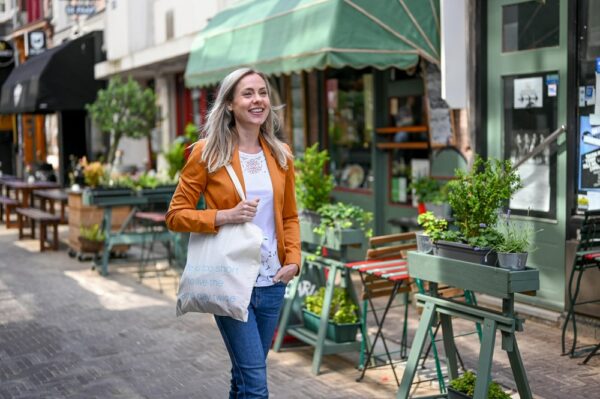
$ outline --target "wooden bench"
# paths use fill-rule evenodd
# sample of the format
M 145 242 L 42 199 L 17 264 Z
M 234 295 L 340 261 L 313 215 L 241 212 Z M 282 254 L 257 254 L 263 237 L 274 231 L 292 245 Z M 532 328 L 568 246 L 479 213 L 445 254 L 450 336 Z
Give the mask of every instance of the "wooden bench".
M 0 195 L 0 222 L 4 217 L 4 212 L 6 215 L 6 221 L 5 219 L 6 228 L 11 228 L 17 226 L 17 222 L 13 222 L 11 219 L 11 212 L 20 204 L 18 200 L 5 196 Z
M 43 251 L 47 249 L 58 250 L 58 225 L 60 221 L 60 217 L 34 208 L 16 208 L 17 218 L 18 216 L 19 239 L 26 238 L 35 238 L 35 223 L 40 222 L 40 251 Z M 53 229 L 53 240 L 50 246 L 46 245 L 47 239 L 47 227 L 49 224 Z M 24 234 L 24 225 L 27 220 L 30 222 L 31 234 Z

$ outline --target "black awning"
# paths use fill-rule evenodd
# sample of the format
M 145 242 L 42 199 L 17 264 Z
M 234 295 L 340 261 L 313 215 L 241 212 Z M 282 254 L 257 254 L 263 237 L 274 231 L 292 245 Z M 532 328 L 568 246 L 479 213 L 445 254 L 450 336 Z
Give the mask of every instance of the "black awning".
M 94 101 L 98 90 L 102 87 L 102 82 L 94 79 L 94 64 L 101 61 L 100 50 L 102 37 L 101 32 L 94 32 L 62 44 L 28 60 L 13 70 L 2 86 L 0 100 L 0 114 L 27 113 L 46 113 L 70 110 L 82 110 L 86 104 Z

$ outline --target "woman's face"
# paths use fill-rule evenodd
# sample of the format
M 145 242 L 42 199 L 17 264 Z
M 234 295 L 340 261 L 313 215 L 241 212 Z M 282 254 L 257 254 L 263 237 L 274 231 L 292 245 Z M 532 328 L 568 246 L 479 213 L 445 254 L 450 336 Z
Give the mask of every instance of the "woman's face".
M 230 111 L 232 111 L 237 125 L 246 126 L 249 128 L 253 127 L 260 127 L 265 121 L 270 111 L 270 101 L 267 90 L 266 83 L 260 75 L 256 74 L 250 74 L 241 79 L 235 87 L 234 92 L 233 100 L 229 106 Z

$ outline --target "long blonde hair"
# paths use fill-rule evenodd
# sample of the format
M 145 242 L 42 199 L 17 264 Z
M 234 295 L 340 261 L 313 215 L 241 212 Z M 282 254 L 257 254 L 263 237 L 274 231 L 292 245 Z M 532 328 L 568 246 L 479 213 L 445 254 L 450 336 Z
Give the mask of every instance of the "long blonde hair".
M 203 131 L 206 138 L 206 143 L 202 155 L 202 160 L 206 163 L 209 173 L 213 173 L 220 168 L 230 163 L 233 156 L 233 152 L 238 140 L 233 113 L 226 108 L 233 100 L 236 87 L 241 79 L 251 74 L 257 74 L 265 81 L 268 97 L 272 99 L 272 90 L 268 80 L 265 75 L 250 68 L 240 68 L 227 75 L 222 81 L 218 91 L 216 99 L 209 113 Z M 260 127 L 260 133 L 280 166 L 285 170 L 288 166 L 287 161 L 293 157 L 287 149 L 284 143 L 275 136 L 275 132 L 279 129 L 281 122 L 272 105 L 266 120 Z

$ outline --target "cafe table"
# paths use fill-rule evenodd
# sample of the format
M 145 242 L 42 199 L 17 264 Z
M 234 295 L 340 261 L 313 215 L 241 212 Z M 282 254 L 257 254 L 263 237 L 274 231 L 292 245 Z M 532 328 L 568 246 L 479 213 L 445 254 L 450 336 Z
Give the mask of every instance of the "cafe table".
M 16 199 L 20 201 L 22 207 L 33 207 L 33 200 L 32 193 L 34 190 L 55 189 L 61 188 L 59 183 L 54 182 L 40 181 L 32 182 L 28 182 L 17 180 L 9 180 L 4 182 L 6 189 L 15 190 L 16 194 Z
M 451 318 L 460 318 L 476 322 L 482 326 L 482 337 L 480 345 L 478 365 L 475 371 L 477 378 L 473 399 L 486 399 L 490 379 L 496 334 L 500 330 L 502 347 L 507 354 L 520 398 L 531 399 L 532 395 L 517 343 L 516 331 L 523 331 L 523 320 L 516 316 L 514 309 L 514 299 L 515 293 L 534 295 L 539 288 L 539 271 L 528 267 L 524 270 L 515 271 L 411 251 L 408 255 L 408 268 L 410 277 L 430 282 L 427 294 L 415 294 L 417 305 L 424 308 L 416 331 L 398 393 L 396 398 L 403 399 L 408 398 L 428 332 L 438 316 L 441 323 L 443 342 L 447 360 L 449 380 L 458 378 L 457 354 Z M 442 298 L 437 293 L 438 283 L 485 294 L 502 299 L 502 310 L 497 310 Z M 428 396 L 428 398 L 443 397 L 446 395 Z

